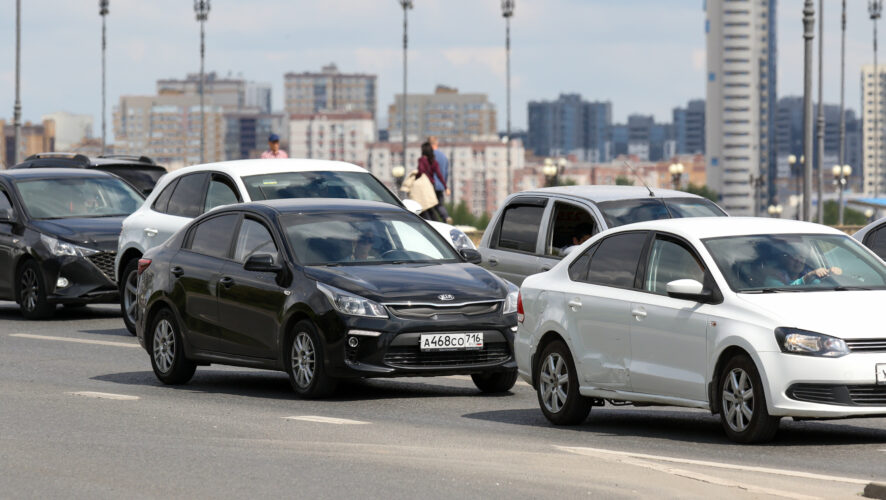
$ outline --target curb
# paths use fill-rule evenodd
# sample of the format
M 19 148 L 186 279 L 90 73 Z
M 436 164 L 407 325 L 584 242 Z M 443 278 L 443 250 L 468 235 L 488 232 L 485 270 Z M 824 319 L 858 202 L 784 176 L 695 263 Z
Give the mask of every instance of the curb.
M 886 483 L 872 482 L 864 488 L 863 496 L 867 498 L 886 500 Z

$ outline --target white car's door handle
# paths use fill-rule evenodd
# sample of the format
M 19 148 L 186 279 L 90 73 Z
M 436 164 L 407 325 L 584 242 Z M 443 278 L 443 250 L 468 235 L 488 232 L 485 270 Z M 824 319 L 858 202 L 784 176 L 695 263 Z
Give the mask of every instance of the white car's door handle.
M 632 309 L 632 315 L 638 320 L 639 320 L 646 317 L 647 316 L 647 312 L 641 307 L 636 308 Z
M 577 298 L 575 298 L 571 300 L 566 304 L 574 311 L 576 311 L 581 308 L 582 304 L 581 300 Z
M 144 232 L 148 237 L 152 237 L 157 235 L 159 231 L 157 229 L 149 228 L 144 228 Z

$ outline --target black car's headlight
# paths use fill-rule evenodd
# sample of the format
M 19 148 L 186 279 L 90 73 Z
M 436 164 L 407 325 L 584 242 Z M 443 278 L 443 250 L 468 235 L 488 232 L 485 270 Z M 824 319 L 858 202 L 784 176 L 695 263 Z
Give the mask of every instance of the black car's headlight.
M 835 358 L 850 354 L 850 350 L 842 339 L 814 332 L 794 328 L 784 327 L 775 328 L 775 336 L 778 344 L 782 352 L 794 354 L 829 357 Z
M 77 256 L 84 257 L 98 253 L 100 251 L 65 242 L 44 234 L 40 234 L 41 241 L 49 250 L 54 256 Z
M 334 287 L 318 282 L 316 287 L 327 297 L 334 308 L 339 312 L 350 315 L 379 318 L 387 318 L 388 314 L 382 305 L 370 300 Z
M 508 294 L 505 301 L 503 311 L 502 309 L 502 314 L 510 314 L 517 313 L 518 308 L 517 305 L 519 293 L 519 288 L 512 284 L 513 283 L 508 282 Z

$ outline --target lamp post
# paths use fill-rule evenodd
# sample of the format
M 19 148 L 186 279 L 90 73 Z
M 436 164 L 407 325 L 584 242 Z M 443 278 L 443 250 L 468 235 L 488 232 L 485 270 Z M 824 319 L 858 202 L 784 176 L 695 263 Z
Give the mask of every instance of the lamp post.
M 811 220 L 812 176 L 813 138 L 812 78 L 813 52 L 813 47 L 815 16 L 815 12 L 813 0 L 805 0 L 803 12 L 804 38 L 804 83 L 803 106 L 803 138 L 804 156 L 811 159 L 804 165 L 803 188 L 803 220 Z
M 674 163 L 669 166 L 669 172 L 671 176 L 672 182 L 676 191 L 680 189 L 682 175 L 684 171 L 684 165 L 681 163 Z
M 767 211 L 770 217 L 776 218 L 780 218 L 783 211 L 783 208 L 781 204 L 772 204 L 768 206 Z
M 749 178 L 749 182 L 753 190 L 753 198 L 754 208 L 753 212 L 755 217 L 760 216 L 760 196 L 764 183 L 764 175 L 760 174 L 755 175 L 750 173 Z
M 840 135 L 839 156 L 838 160 L 840 165 L 845 165 L 845 134 L 846 130 L 845 119 L 845 48 L 846 24 L 846 0 L 842 0 L 841 35 L 841 77 L 840 100 Z M 840 212 L 842 216 L 842 201 L 840 207 Z M 841 215 L 840 223 L 842 226 L 843 220 Z
M 553 187 L 559 185 L 559 175 L 560 167 L 565 165 L 566 161 L 564 158 L 560 158 L 556 163 L 552 158 L 547 158 L 544 160 L 543 173 L 547 179 L 547 187 Z
M 204 75 L 205 37 L 205 32 L 204 27 L 207 20 L 210 9 L 210 0 L 194 0 L 194 8 L 197 20 L 200 24 L 200 79 L 198 88 L 200 99 L 200 116 L 201 120 L 200 135 L 200 164 L 205 163 L 205 120 L 204 97 L 204 89 L 205 79 Z
M 832 167 L 832 171 L 834 178 L 834 184 L 839 194 L 838 209 L 838 224 L 842 226 L 844 223 L 844 214 L 843 193 L 849 177 L 852 173 L 852 169 L 850 165 L 835 165 Z
M 106 17 L 109 12 L 109 0 L 99 0 L 99 13 L 102 19 L 102 41 L 101 45 L 102 51 L 102 143 L 101 152 L 103 156 L 106 152 Z
M 402 165 L 397 165 L 392 168 L 392 174 L 395 180 L 398 192 L 398 195 L 405 176 L 405 167 Z
M 21 149 L 21 112 L 20 89 L 20 58 L 21 36 L 21 0 L 16 0 L 16 31 L 15 64 L 15 95 L 13 120 L 14 132 L 15 155 L 14 160 L 15 164 L 21 162 L 23 157 Z
M 817 133 L 818 155 L 816 161 L 816 167 L 818 171 L 817 206 L 817 223 L 823 224 L 823 196 L 824 174 L 823 166 L 824 148 L 824 132 L 825 124 L 823 98 L 823 26 L 824 14 L 823 10 L 824 0 L 819 0 L 819 37 L 818 44 L 819 48 L 818 67 L 818 102 Z
M 506 111 L 507 109 L 506 140 L 507 193 L 509 194 L 513 188 L 512 183 L 511 140 L 511 99 L 510 76 L 510 20 L 513 15 L 515 6 L 515 0 L 501 0 L 502 14 L 506 22 Z
M 873 102 L 874 110 L 874 122 L 873 126 L 874 134 L 874 197 L 879 198 L 880 179 L 879 150 L 881 146 L 881 134 L 879 130 L 878 118 L 879 110 L 879 100 L 881 92 L 880 80 L 878 72 L 877 49 L 877 20 L 880 18 L 882 9 L 882 0 L 868 0 L 868 7 L 869 16 L 872 21 L 873 27 L 873 49 L 874 63 L 873 67 L 874 79 L 874 97 Z
M 403 10 L 403 94 L 401 114 L 402 148 L 403 160 L 403 164 L 407 165 L 407 160 L 406 154 L 407 148 L 407 58 L 408 41 L 407 30 L 407 21 L 408 17 L 407 14 L 408 10 L 413 8 L 413 0 L 398 0 Z

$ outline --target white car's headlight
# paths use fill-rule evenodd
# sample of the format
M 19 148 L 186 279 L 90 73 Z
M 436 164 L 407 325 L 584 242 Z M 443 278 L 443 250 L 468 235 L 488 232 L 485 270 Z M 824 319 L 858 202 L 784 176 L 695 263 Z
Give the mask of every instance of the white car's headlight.
M 475 248 L 472 242 L 468 236 L 462 231 L 456 228 L 450 229 L 450 238 L 455 249 L 460 250 L 464 248 L 473 249 Z
M 780 348 L 783 353 L 828 357 L 841 357 L 851 353 L 846 344 L 842 339 L 814 332 L 792 328 L 784 327 L 775 328 L 775 336 Z
M 507 296 L 503 310 L 502 314 L 511 314 L 518 312 L 517 302 L 518 304 L 519 289 L 514 284 L 508 283 L 509 292 Z
M 98 253 L 100 251 L 65 242 L 44 234 L 41 234 L 41 241 L 49 250 L 54 256 L 79 256 L 84 257 Z
M 382 318 L 387 318 L 388 314 L 382 305 L 370 300 L 345 291 L 319 282 L 317 282 L 317 288 L 325 295 L 336 310 L 344 314 L 369 317 Z

